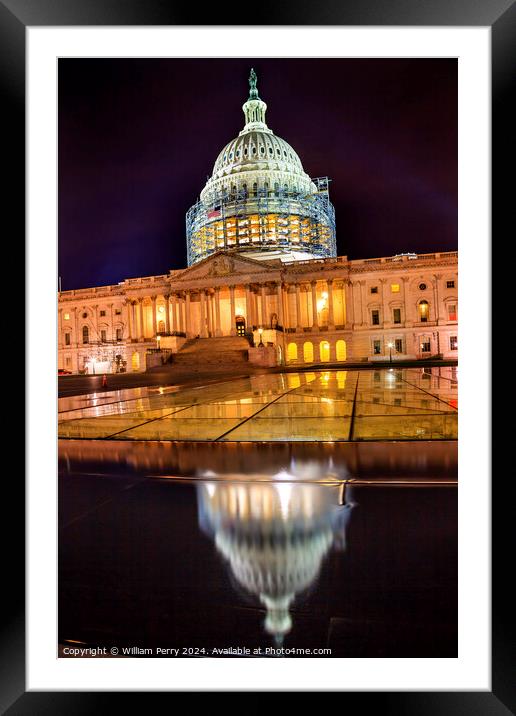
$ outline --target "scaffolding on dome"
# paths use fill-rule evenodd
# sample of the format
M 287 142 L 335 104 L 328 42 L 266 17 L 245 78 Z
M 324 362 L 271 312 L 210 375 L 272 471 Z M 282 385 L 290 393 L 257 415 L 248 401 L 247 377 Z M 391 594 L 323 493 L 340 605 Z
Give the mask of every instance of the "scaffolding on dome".
M 329 198 L 329 178 L 323 177 L 312 180 L 317 188 L 315 193 L 300 193 L 276 186 L 272 192 L 264 188 L 251 191 L 239 190 L 235 193 L 221 193 L 207 200 L 197 202 L 186 214 L 187 258 L 189 266 L 221 250 L 236 250 L 245 253 L 262 253 L 288 257 L 309 255 L 314 258 L 336 257 L 335 212 Z

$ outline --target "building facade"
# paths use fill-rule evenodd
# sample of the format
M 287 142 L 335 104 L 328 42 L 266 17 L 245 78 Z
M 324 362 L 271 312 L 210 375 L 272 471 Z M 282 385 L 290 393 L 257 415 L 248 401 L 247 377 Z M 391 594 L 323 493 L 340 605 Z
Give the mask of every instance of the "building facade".
M 158 276 L 128 279 L 116 285 L 58 292 L 58 367 L 75 373 L 138 372 L 180 351 L 190 339 L 248 338 L 250 361 L 263 365 L 413 359 L 458 358 L 458 275 L 457 252 L 414 254 L 359 260 L 336 256 L 334 211 L 329 198 L 327 178 L 313 180 L 304 172 L 300 159 L 288 143 L 272 133 L 265 123 L 266 104 L 258 97 L 255 74 L 251 73 L 249 98 L 243 106 L 245 125 L 237 138 L 226 145 L 215 162 L 213 173 L 186 219 L 188 267 Z M 217 340 L 211 340 L 210 347 L 216 351 Z

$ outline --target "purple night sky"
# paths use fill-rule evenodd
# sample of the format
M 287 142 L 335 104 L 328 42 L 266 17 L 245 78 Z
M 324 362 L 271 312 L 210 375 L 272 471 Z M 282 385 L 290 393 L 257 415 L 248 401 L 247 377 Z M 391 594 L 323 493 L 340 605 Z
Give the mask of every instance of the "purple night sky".
M 457 250 L 457 62 L 453 59 L 250 59 L 59 59 L 59 270 L 63 290 L 115 283 L 126 278 L 159 274 L 186 266 L 185 212 L 197 199 L 222 147 L 242 130 L 244 119 L 241 107 L 248 95 L 247 80 L 251 66 L 257 71 L 259 95 L 268 104 L 267 123 L 274 132 L 292 145 L 310 176 L 330 176 L 330 196 L 336 211 L 338 253 L 351 259 L 384 256 L 406 251 L 425 252 Z

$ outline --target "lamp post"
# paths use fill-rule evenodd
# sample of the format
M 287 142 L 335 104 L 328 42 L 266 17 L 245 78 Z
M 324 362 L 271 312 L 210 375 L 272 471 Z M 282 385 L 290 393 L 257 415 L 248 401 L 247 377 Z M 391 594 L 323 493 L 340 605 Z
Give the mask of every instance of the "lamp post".
M 161 351 L 160 340 L 161 342 L 161 335 L 157 335 L 156 337 L 157 345 L 158 350 Z
M 264 346 L 262 338 L 263 334 L 263 328 L 259 328 L 258 330 L 260 339 L 258 346 L 261 347 L 263 347 Z
M 392 363 L 392 353 L 393 343 L 391 342 L 388 343 L 389 353 L 389 362 Z

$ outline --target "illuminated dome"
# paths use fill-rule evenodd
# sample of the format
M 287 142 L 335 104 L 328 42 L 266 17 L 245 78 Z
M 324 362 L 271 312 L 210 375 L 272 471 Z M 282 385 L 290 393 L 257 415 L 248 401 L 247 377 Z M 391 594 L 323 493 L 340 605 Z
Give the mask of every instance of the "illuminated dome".
M 243 105 L 245 125 L 240 134 L 223 148 L 216 160 L 212 174 L 201 193 L 199 202 L 190 209 L 186 216 L 189 266 L 217 251 L 230 250 L 259 259 L 278 258 L 285 260 L 298 260 L 336 255 L 334 209 L 329 199 L 327 178 L 312 180 L 305 172 L 298 155 L 286 141 L 274 134 L 265 121 L 266 103 L 258 97 L 255 71 L 251 69 L 249 98 Z

